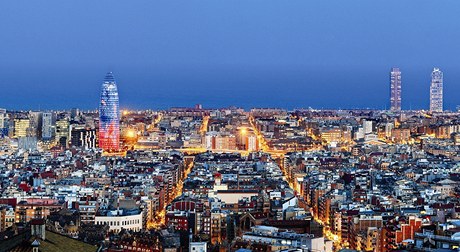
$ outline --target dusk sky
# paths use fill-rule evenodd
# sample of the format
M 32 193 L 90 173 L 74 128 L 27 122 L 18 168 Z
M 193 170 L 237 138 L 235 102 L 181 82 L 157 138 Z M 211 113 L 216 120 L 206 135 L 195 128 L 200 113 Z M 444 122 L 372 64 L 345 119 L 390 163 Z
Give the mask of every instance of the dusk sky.
M 107 71 L 113 71 L 118 84 L 121 107 L 163 109 L 173 106 L 192 106 L 199 102 L 205 107 L 222 107 L 232 105 L 244 107 L 327 108 L 372 108 L 381 109 L 389 107 L 389 70 L 395 65 L 402 70 L 403 109 L 428 109 L 430 75 L 433 67 L 439 67 L 444 73 L 444 104 L 446 109 L 453 109 L 460 104 L 460 23 L 458 19 L 460 11 L 460 0 L 429 1 L 413 0 L 358 1 L 256 0 L 245 0 L 89 1 L 19 1 L 0 1 L 0 107 L 10 109 L 61 109 L 74 107 L 93 109 L 98 106 L 101 83 Z

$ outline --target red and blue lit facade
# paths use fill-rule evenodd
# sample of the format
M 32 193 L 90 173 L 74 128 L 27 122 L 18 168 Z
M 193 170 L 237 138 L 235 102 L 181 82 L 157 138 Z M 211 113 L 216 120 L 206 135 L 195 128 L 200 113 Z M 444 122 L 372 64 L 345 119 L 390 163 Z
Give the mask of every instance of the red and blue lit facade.
M 99 109 L 99 147 L 105 151 L 110 152 L 114 152 L 119 151 L 120 128 L 119 127 L 120 116 L 119 105 L 119 99 L 118 95 L 117 86 L 112 72 L 109 72 L 105 77 L 104 81 L 102 85 L 101 97 Z

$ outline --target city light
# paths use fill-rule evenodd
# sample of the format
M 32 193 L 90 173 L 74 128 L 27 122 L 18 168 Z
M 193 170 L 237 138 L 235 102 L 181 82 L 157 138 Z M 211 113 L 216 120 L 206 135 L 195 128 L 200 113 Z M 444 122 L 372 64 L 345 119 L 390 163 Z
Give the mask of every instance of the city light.
M 0 63 L 0 251 L 45 251 L 239 252 L 244 251 L 323 252 L 460 251 L 460 100 L 457 95 L 460 76 L 457 72 L 460 33 L 457 1 L 373 1 L 365 4 L 342 1 L 266 1 L 249 4 L 243 1 L 184 1 L 185 5 L 175 1 L 133 1 L 128 4 L 75 1 L 3 1 L 1 6 L 2 41 Z
M 132 129 L 128 129 L 130 130 L 127 130 L 125 136 L 130 139 L 132 139 L 136 137 L 137 135 L 136 131 Z

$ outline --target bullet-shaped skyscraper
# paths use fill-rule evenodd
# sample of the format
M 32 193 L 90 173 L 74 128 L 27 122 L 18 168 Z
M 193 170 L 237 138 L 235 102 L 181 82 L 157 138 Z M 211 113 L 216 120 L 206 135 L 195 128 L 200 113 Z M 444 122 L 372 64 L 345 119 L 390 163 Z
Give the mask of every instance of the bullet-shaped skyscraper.
M 99 140 L 99 147 L 105 151 L 110 152 L 115 152 L 119 150 L 119 141 L 120 135 L 119 122 L 120 118 L 119 105 L 119 98 L 116 83 L 112 72 L 108 72 L 105 78 L 102 85 L 100 105 L 99 108 L 99 132 L 98 136 Z
M 395 67 L 391 69 L 390 76 L 390 109 L 393 111 L 400 111 L 401 109 L 401 73 L 399 69 Z
M 430 96 L 430 111 L 433 112 L 442 112 L 443 110 L 443 75 L 442 70 L 441 72 L 439 68 L 434 68 L 431 75 Z

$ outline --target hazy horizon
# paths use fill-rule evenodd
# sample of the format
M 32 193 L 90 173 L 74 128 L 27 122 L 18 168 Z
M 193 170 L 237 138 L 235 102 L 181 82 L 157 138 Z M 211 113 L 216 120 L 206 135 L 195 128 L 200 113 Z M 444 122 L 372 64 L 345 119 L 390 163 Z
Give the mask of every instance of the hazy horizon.
M 399 67 L 402 72 L 402 109 L 427 109 L 431 70 L 438 66 L 444 73 L 444 107 L 453 111 L 460 102 L 456 97 L 460 90 L 459 59 L 460 31 L 457 21 L 459 1 L 371 1 L 361 0 L 344 3 L 338 0 L 316 2 L 296 1 L 217 1 L 213 0 L 116 2 L 108 1 L 65 1 L 50 0 L 46 5 L 38 2 L 18 1 L 0 3 L 0 25 L 2 32 L 0 51 L 0 108 L 15 109 L 68 109 L 74 107 L 85 109 L 97 108 L 102 80 L 107 71 L 113 71 L 118 84 L 121 108 L 146 109 L 162 109 L 181 106 L 191 107 L 198 102 L 205 107 L 239 106 L 247 109 L 252 107 L 315 108 L 366 108 L 383 109 L 389 107 L 389 74 L 391 67 Z

